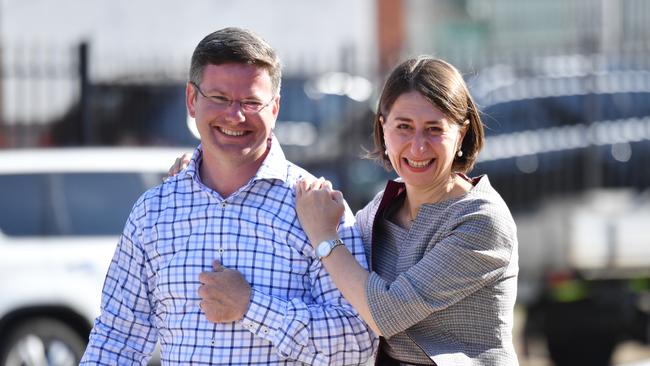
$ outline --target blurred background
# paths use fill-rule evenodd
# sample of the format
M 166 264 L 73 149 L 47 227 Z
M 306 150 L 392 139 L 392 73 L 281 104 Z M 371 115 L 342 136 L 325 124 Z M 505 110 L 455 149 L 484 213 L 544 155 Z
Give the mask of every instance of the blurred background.
M 650 2 L 643 0 L 364 0 L 293 1 L 139 0 L 0 0 L 0 353 L 0 365 L 76 365 L 98 307 L 103 276 L 130 206 L 144 190 L 157 184 L 177 155 L 196 146 L 195 128 L 185 109 L 184 92 L 191 53 L 200 39 L 220 27 L 235 26 L 253 29 L 276 49 L 284 65 L 281 106 L 276 132 L 289 159 L 333 181 L 356 211 L 369 201 L 392 175 L 360 155 L 371 146 L 371 120 L 382 83 L 390 68 L 405 57 L 426 53 L 446 59 L 461 69 L 482 112 L 488 140 L 472 175 L 486 174 L 511 208 L 518 226 L 521 267 L 515 329 L 516 345 L 521 365 L 650 365 L 650 59 Z

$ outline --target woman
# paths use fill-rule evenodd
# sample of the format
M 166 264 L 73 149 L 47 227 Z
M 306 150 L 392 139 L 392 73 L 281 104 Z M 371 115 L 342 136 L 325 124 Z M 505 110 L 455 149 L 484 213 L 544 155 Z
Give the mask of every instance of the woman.
M 513 308 L 515 303 L 518 266 L 516 227 L 506 204 L 491 186 L 487 176 L 469 178 L 465 175 L 472 167 L 483 144 L 483 128 L 479 114 L 460 73 L 451 64 L 426 56 L 406 60 L 392 71 L 382 91 L 374 124 L 374 150 L 370 154 L 397 172 L 400 178 L 392 182 L 355 216 L 364 240 L 370 272 L 357 263 L 344 245 L 333 246 L 322 243 L 337 239 L 337 225 L 343 212 L 342 193 L 331 190 L 331 183 L 321 181 L 301 182 L 297 190 L 297 210 L 301 224 L 315 248 L 321 244 L 326 248 L 322 261 L 338 288 L 381 339 L 377 364 L 498 365 L 517 365 L 517 360 L 512 343 Z

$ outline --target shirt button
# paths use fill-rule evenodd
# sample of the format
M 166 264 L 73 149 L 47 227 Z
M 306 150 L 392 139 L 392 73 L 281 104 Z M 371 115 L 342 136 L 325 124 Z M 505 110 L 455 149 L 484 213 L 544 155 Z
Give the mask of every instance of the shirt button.
M 216 342 L 213 338 L 210 342 L 211 345 L 216 345 Z
M 221 204 L 221 208 L 224 209 L 226 208 L 227 204 L 224 200 Z
M 224 248 L 219 248 L 218 252 L 222 254 L 226 251 L 225 250 Z
M 261 329 L 262 333 L 267 334 L 269 333 L 269 329 L 266 327 L 262 327 Z

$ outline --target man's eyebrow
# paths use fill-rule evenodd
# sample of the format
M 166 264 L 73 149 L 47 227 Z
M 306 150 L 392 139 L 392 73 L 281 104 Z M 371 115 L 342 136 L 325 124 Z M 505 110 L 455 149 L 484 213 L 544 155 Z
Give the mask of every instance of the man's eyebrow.
M 221 90 L 218 88 L 205 88 L 207 89 L 203 89 L 203 92 L 207 94 L 214 94 L 225 95 L 225 93 Z

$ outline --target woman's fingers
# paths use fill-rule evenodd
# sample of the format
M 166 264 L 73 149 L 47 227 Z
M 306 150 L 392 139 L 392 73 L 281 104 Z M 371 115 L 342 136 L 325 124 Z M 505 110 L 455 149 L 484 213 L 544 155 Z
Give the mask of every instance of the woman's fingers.
M 333 187 L 332 188 L 332 183 L 328 180 L 324 180 L 324 181 L 321 186 L 321 189 L 328 191 L 332 191 Z
M 344 205 L 344 200 L 343 195 L 341 191 L 336 190 L 330 192 L 330 196 L 332 200 L 341 205 Z
M 173 164 L 170 168 L 168 172 L 168 176 L 174 176 L 184 169 L 189 165 L 191 158 L 192 155 L 190 153 L 186 153 L 181 156 L 177 158 L 176 159 Z
M 176 159 L 168 171 L 168 176 L 170 176 L 170 177 L 175 175 L 180 171 L 179 166 L 180 168 L 180 158 L 176 158 Z
M 308 190 L 315 190 L 320 189 L 321 186 L 325 178 L 321 177 L 320 178 L 312 180 L 309 185 Z
M 308 177 L 303 177 L 298 180 L 297 185 L 304 193 L 308 191 L 319 190 L 332 190 L 332 183 L 328 180 L 323 177 L 318 178 Z
M 297 184 L 299 187 L 303 192 L 308 191 L 309 191 L 316 180 L 315 178 L 311 177 L 302 177 L 298 180 Z

